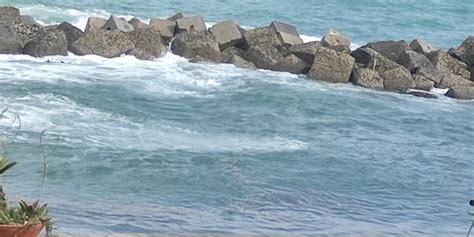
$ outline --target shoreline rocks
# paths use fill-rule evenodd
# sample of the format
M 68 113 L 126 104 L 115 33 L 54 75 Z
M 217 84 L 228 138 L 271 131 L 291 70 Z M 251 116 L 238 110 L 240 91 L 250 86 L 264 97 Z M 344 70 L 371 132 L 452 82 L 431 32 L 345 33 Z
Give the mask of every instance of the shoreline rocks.
M 251 69 L 262 69 L 306 75 L 308 79 L 325 81 L 335 83 L 349 83 L 366 88 L 404 93 L 430 98 L 435 98 L 426 92 L 434 88 L 448 89 L 446 96 L 459 99 L 474 99 L 474 36 L 468 36 L 458 47 L 452 48 L 448 51 L 437 49 L 423 39 L 415 39 L 409 44 L 403 40 L 399 41 L 391 40 L 372 42 L 352 51 L 350 38 L 330 27 L 324 34 L 321 41 L 303 42 L 296 27 L 284 22 L 273 21 L 267 26 L 246 30 L 231 20 L 222 21 L 207 29 L 203 16 L 188 16 L 181 12 L 167 19 L 151 18 L 148 25 L 136 18 L 129 20 L 112 16 L 108 19 L 89 17 L 84 32 L 66 21 L 58 25 L 42 26 L 29 16 L 21 14 L 17 8 L 9 6 L 0 7 L 0 54 L 26 54 L 36 57 L 55 55 L 67 55 L 69 51 L 77 55 L 87 55 L 92 54 L 108 58 L 130 55 L 143 60 L 152 60 L 164 56 L 168 50 L 167 44 L 173 53 L 186 58 L 193 62 L 229 63 L 242 68 Z M 411 92 L 413 89 L 422 91 Z

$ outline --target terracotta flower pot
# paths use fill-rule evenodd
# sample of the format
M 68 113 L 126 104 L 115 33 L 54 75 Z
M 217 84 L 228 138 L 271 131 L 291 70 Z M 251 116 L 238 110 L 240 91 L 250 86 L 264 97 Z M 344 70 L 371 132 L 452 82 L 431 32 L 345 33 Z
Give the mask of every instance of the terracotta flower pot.
M 39 224 L 35 225 L 0 225 L 0 236 L 3 237 L 37 237 L 37 236 L 41 231 L 43 229 L 43 225 L 42 224 Z

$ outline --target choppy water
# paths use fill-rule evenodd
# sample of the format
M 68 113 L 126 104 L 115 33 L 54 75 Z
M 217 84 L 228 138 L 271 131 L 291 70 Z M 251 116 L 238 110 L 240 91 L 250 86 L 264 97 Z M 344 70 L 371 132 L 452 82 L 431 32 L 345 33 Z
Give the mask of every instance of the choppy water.
M 59 233 L 171 233 L 364 234 L 422 236 L 462 236 L 468 228 L 467 201 L 474 196 L 474 102 L 453 100 L 442 96 L 437 101 L 391 93 L 371 91 L 349 85 L 338 85 L 309 81 L 295 75 L 264 71 L 248 71 L 228 65 L 191 64 L 179 57 L 170 54 L 152 62 L 139 61 L 131 57 L 108 59 L 92 56 L 53 57 L 37 59 L 26 56 L 0 55 L 0 106 L 22 115 L 23 128 L 17 143 L 8 147 L 8 156 L 20 163 L 4 180 L 11 199 L 40 197 L 49 203 Z M 456 46 L 469 34 L 474 33 L 474 23 L 467 20 L 474 12 L 471 1 L 352 1 L 295 1 L 287 3 L 268 1 L 97 1 L 66 2 L 62 1 L 10 1 L 0 0 L 1 4 L 12 4 L 47 24 L 67 20 L 83 28 L 88 15 L 106 16 L 110 13 L 147 18 L 151 15 L 167 16 L 178 10 L 202 14 L 211 22 L 232 18 L 247 26 L 265 25 L 275 18 L 295 24 L 308 39 L 320 36 L 328 26 L 333 26 L 350 35 L 357 45 L 375 39 L 424 37 L 440 47 Z M 60 136 L 57 154 L 49 159 L 49 172 L 46 189 L 41 189 L 42 161 L 37 137 L 44 128 L 50 132 L 46 143 L 54 143 L 54 137 Z

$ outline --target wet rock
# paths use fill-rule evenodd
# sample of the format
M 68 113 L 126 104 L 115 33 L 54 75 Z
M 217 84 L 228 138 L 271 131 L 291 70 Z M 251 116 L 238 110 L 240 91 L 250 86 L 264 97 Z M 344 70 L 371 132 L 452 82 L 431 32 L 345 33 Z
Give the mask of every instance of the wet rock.
M 107 20 L 102 18 L 96 17 L 89 17 L 87 22 L 86 27 L 84 32 L 86 33 L 91 32 L 100 31 L 103 26 L 107 23 Z
M 142 29 L 150 27 L 149 26 L 141 21 L 137 18 L 132 18 L 128 23 L 132 25 L 135 30 Z
M 393 69 L 399 67 L 400 65 L 395 62 L 394 62 L 383 56 L 371 48 L 363 47 L 351 52 L 351 57 L 352 55 L 355 59 L 356 63 L 360 64 L 362 67 L 370 69 L 379 72 L 381 72 Z
M 158 19 L 159 18 L 151 18 L 149 23 L 150 27 L 156 28 L 160 33 L 165 43 L 169 43 L 174 36 L 175 36 L 176 22 L 174 21 Z
M 241 57 L 237 55 L 233 55 L 229 60 L 228 63 L 230 63 L 236 66 L 236 67 L 248 69 L 255 69 L 257 68 L 255 64 L 246 60 Z
M 270 45 L 258 44 L 247 49 L 246 53 L 245 58 L 254 63 L 257 67 L 257 68 L 269 70 L 277 70 L 280 66 L 279 62 L 283 60 L 283 54 L 275 47 Z
M 336 50 L 336 51 L 349 53 L 351 52 L 350 47 L 351 43 L 350 38 L 340 33 L 334 29 L 333 28 L 329 28 L 325 33 L 324 37 L 322 38 L 321 43 L 324 47 L 327 47 Z
M 433 64 L 443 75 L 443 77 L 440 83 L 436 84 L 436 87 L 441 88 L 448 88 L 457 85 L 465 85 L 470 84 L 470 78 L 471 76 L 466 64 L 454 58 L 442 50 L 438 50 L 427 55 L 429 59 Z
M 57 55 L 68 56 L 67 49 L 68 44 L 66 34 L 62 31 L 45 31 L 47 32 L 42 32 L 33 40 L 27 43 L 24 47 L 23 53 L 35 57 L 41 57 L 53 55 Z
M 261 28 L 257 28 L 250 30 L 246 31 L 243 36 L 243 49 L 247 50 L 251 47 L 260 46 L 275 47 L 279 50 L 283 48 L 283 44 L 278 37 L 277 33 L 276 32 L 273 28 L 269 27 L 259 27 Z
M 181 12 L 179 12 L 174 15 L 166 19 L 170 21 L 175 21 L 175 22 L 179 19 L 185 18 L 185 14 Z
M 429 91 L 434 87 L 435 83 L 430 79 L 426 77 L 422 74 L 417 73 L 417 74 L 412 75 L 414 83 L 414 85 L 413 89 L 415 89 Z
M 190 33 L 184 32 L 177 34 L 171 45 L 171 49 L 173 53 L 189 59 L 195 58 L 198 56 L 213 62 L 219 63 L 221 60 L 219 45 L 213 35 L 206 31 L 204 32 L 194 33 Z
M 239 57 L 244 59 L 245 58 L 245 54 L 246 52 L 242 49 L 235 47 L 229 47 L 222 51 L 221 52 L 221 59 L 223 63 L 229 63 L 229 62 L 234 55 L 239 56 Z
M 458 49 L 459 54 L 460 53 L 462 61 L 466 63 L 467 65 L 474 66 L 474 35 L 472 35 L 465 39 L 461 45 Z
M 404 53 L 409 47 L 405 41 L 401 40 L 402 41 L 381 41 L 369 43 L 365 46 L 374 50 L 381 54 L 383 56 L 395 62 L 398 62 L 400 55 Z
M 314 61 L 310 70 L 307 76 L 312 79 L 320 80 L 337 83 L 345 83 L 349 81 L 350 77 L 354 64 L 354 58 L 347 54 L 343 53 L 324 47 L 320 47 L 316 52 Z
M 281 22 L 277 21 L 273 21 L 270 26 L 271 27 L 272 27 L 277 34 L 282 44 L 287 47 L 298 44 L 302 44 L 303 40 L 301 39 L 297 30 L 294 26 Z
M 163 56 L 166 54 L 167 50 L 166 46 L 163 44 L 161 36 L 158 30 L 154 28 L 141 28 L 129 33 L 129 37 L 136 47 L 127 54 L 129 54 L 134 56 L 139 59 L 146 60 L 152 60 Z
M 443 76 L 442 72 L 437 69 L 425 55 L 411 50 L 407 50 L 401 54 L 399 60 L 400 64 L 406 67 L 413 74 L 418 74 L 432 81 L 436 84 L 439 84 Z
M 427 92 L 417 91 L 410 91 L 406 93 L 412 95 L 413 95 L 413 96 L 425 98 L 430 99 L 438 99 L 438 97 L 437 96 Z
M 16 8 L 11 6 L 3 6 L 5 7 L 0 7 L 0 22 L 21 22 L 21 18 L 19 9 Z
M 312 64 L 314 60 L 315 54 L 319 47 L 322 47 L 320 42 L 318 41 L 312 41 L 314 42 L 310 42 L 301 44 L 297 44 L 292 46 L 286 51 L 287 55 L 292 54 L 293 54 L 304 60 L 308 64 L 312 65 Z
M 226 20 L 228 21 L 221 22 L 211 27 L 209 31 L 214 35 L 216 39 L 219 44 L 221 50 L 225 50 L 227 48 L 231 46 L 235 46 L 239 47 L 241 45 L 242 39 L 242 35 L 239 29 L 238 30 L 238 25 L 233 22 L 235 21 L 230 20 Z
M 311 64 L 306 63 L 305 61 L 298 57 L 293 54 L 291 54 L 279 60 L 275 70 L 277 71 L 288 72 L 294 74 L 305 74 L 309 71 L 310 67 Z
M 48 25 L 43 27 L 44 30 L 46 31 L 53 30 L 53 31 L 58 29 L 56 28 L 60 25 L 56 24 L 53 24 L 55 25 Z
M 362 87 L 374 89 L 378 89 L 380 90 L 384 88 L 383 82 L 383 78 L 381 77 L 380 76 L 378 72 L 367 68 L 363 68 L 358 66 L 355 66 L 350 78 L 350 81 L 354 84 Z
M 177 33 L 186 32 L 193 33 L 198 32 L 202 32 L 207 31 L 207 28 L 205 24 L 204 20 L 202 16 L 194 16 L 192 17 L 187 17 L 179 19 L 176 20 L 176 29 Z
M 14 26 L 13 23 L 7 22 L 0 22 L 0 54 L 18 54 L 22 53 L 23 47 L 23 43 Z
M 409 44 L 410 48 L 416 52 L 426 55 L 436 50 L 432 45 L 425 41 L 421 39 L 415 39 Z
M 70 48 L 71 52 L 77 55 L 86 55 L 93 54 L 108 58 L 118 57 L 123 54 L 130 52 L 134 47 L 133 43 L 125 33 L 118 30 L 110 30 L 106 31 L 94 31 L 87 33 L 82 37 L 73 43 Z
M 125 20 L 121 18 L 117 18 L 117 17 L 112 15 L 106 23 L 107 24 L 103 25 L 101 29 L 108 30 L 118 30 L 124 32 L 129 32 L 134 31 L 134 29 L 133 25 L 132 25 Z
M 386 90 L 398 92 L 406 92 L 409 88 L 413 88 L 414 87 L 414 83 L 411 75 L 409 71 L 405 68 L 401 66 L 396 68 L 381 72 L 380 75 L 383 78 L 384 82 L 384 89 Z
M 63 22 L 54 29 L 56 30 L 60 30 L 64 32 L 67 38 L 67 42 L 69 46 L 74 42 L 83 36 L 84 34 L 80 29 L 67 22 Z
M 470 85 L 472 86 L 455 86 L 449 89 L 449 90 L 445 95 L 449 97 L 454 98 L 466 100 L 470 100 L 474 99 L 474 86 Z

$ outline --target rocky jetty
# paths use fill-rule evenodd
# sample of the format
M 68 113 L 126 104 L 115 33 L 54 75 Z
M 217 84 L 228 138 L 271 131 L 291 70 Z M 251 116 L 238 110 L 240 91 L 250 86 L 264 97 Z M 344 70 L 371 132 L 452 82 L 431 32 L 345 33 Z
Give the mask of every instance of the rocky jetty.
M 429 98 L 437 98 L 428 92 L 434 88 L 447 89 L 446 96 L 461 99 L 474 99 L 474 36 L 470 36 L 458 47 L 447 50 L 437 49 L 423 39 L 415 39 L 409 43 L 402 41 L 384 41 L 372 42 L 352 51 L 350 38 L 332 28 L 325 32 L 321 41 L 303 42 L 296 27 L 280 21 L 273 21 L 267 26 L 246 30 L 231 20 L 222 21 L 208 29 L 202 16 L 190 16 L 179 13 L 167 19 L 152 18 L 148 24 L 136 18 L 129 20 L 113 16 L 108 19 L 90 17 L 84 31 L 66 22 L 57 25 L 43 26 L 39 24 L 30 16 L 22 15 L 16 7 L 0 7 L 0 54 L 26 54 L 36 57 L 73 54 L 80 55 L 97 55 L 109 58 L 131 55 L 144 60 L 152 60 L 164 56 L 169 50 L 194 62 L 228 63 L 246 69 L 262 69 L 306 75 L 308 79 L 325 81 L 332 83 L 349 83 L 366 88 L 404 93 Z

